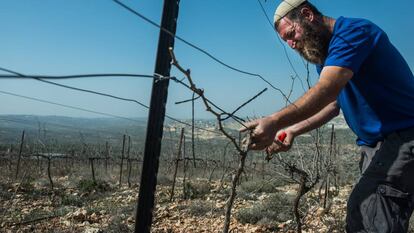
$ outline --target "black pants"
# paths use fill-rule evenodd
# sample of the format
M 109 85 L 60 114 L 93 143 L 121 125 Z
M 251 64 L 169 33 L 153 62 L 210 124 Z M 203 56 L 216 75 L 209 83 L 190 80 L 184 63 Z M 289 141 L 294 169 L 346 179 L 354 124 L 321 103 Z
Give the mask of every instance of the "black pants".
M 355 186 L 349 198 L 347 206 L 346 229 L 348 233 L 402 233 L 407 232 L 409 220 L 414 208 L 414 175 L 414 128 L 402 131 L 393 133 L 386 137 L 382 144 L 375 149 L 362 148 L 360 168 L 362 175 L 358 182 Z

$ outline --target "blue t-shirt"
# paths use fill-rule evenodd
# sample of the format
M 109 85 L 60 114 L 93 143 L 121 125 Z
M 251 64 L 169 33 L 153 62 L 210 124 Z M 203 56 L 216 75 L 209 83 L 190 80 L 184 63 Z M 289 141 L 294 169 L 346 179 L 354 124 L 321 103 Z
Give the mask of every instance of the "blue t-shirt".
M 392 132 L 414 126 L 414 77 L 408 65 L 397 49 L 393 46 L 385 32 L 368 20 L 339 17 L 336 21 L 329 47 L 327 58 L 323 66 L 318 65 L 317 70 L 319 74 L 324 66 L 337 66 L 347 68 L 353 71 L 354 76 L 341 91 L 337 99 L 339 105 L 349 126 L 358 137 L 357 144 L 372 146 Z

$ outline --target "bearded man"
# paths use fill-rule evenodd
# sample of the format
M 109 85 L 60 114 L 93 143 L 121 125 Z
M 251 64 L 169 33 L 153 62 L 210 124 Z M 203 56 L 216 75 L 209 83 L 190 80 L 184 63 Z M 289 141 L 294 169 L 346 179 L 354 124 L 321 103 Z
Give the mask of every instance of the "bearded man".
M 385 32 L 369 20 L 340 17 L 336 19 L 321 14 L 312 4 L 305 0 L 284 0 L 277 8 L 274 19 L 274 25 L 281 38 L 307 60 L 315 65 L 320 76 L 319 81 L 294 103 L 271 115 L 248 123 L 242 131 L 251 130 L 251 150 L 266 150 L 269 154 L 289 150 L 296 136 L 319 127 L 338 115 L 341 109 L 348 125 L 358 137 L 356 143 L 361 149 L 361 176 L 350 195 L 347 205 L 346 232 L 407 232 L 409 220 L 414 207 L 414 76 L 405 60 L 389 40 Z M 284 142 L 278 142 L 277 137 L 281 132 L 287 133 Z

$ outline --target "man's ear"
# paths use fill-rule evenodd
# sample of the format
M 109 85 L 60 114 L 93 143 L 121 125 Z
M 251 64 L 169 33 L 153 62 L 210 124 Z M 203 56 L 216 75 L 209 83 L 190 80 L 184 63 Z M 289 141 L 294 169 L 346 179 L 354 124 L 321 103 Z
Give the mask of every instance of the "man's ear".
M 307 19 L 309 22 L 313 22 L 315 20 L 315 16 L 312 10 L 307 7 L 303 7 L 301 10 L 301 14 L 303 18 Z

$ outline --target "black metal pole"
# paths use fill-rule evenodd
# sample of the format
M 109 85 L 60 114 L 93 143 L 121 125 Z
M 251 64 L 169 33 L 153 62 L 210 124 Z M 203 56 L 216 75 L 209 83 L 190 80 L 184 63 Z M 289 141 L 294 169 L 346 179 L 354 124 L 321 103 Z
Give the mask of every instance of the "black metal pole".
M 154 203 L 154 199 L 156 187 L 157 176 L 163 131 L 163 127 L 165 115 L 165 107 L 167 99 L 169 79 L 163 79 L 161 80 L 154 80 L 153 83 L 149 113 L 145 145 L 143 166 L 142 169 L 135 228 L 135 233 L 149 233 L 151 227 Z M 169 52 L 169 47 L 174 47 L 174 37 L 161 30 L 160 30 L 158 47 L 155 70 L 155 73 L 167 77 L 170 75 L 171 63 L 170 65 L 171 58 Z M 163 12 L 161 26 L 175 35 L 179 4 L 179 0 L 164 0 Z

